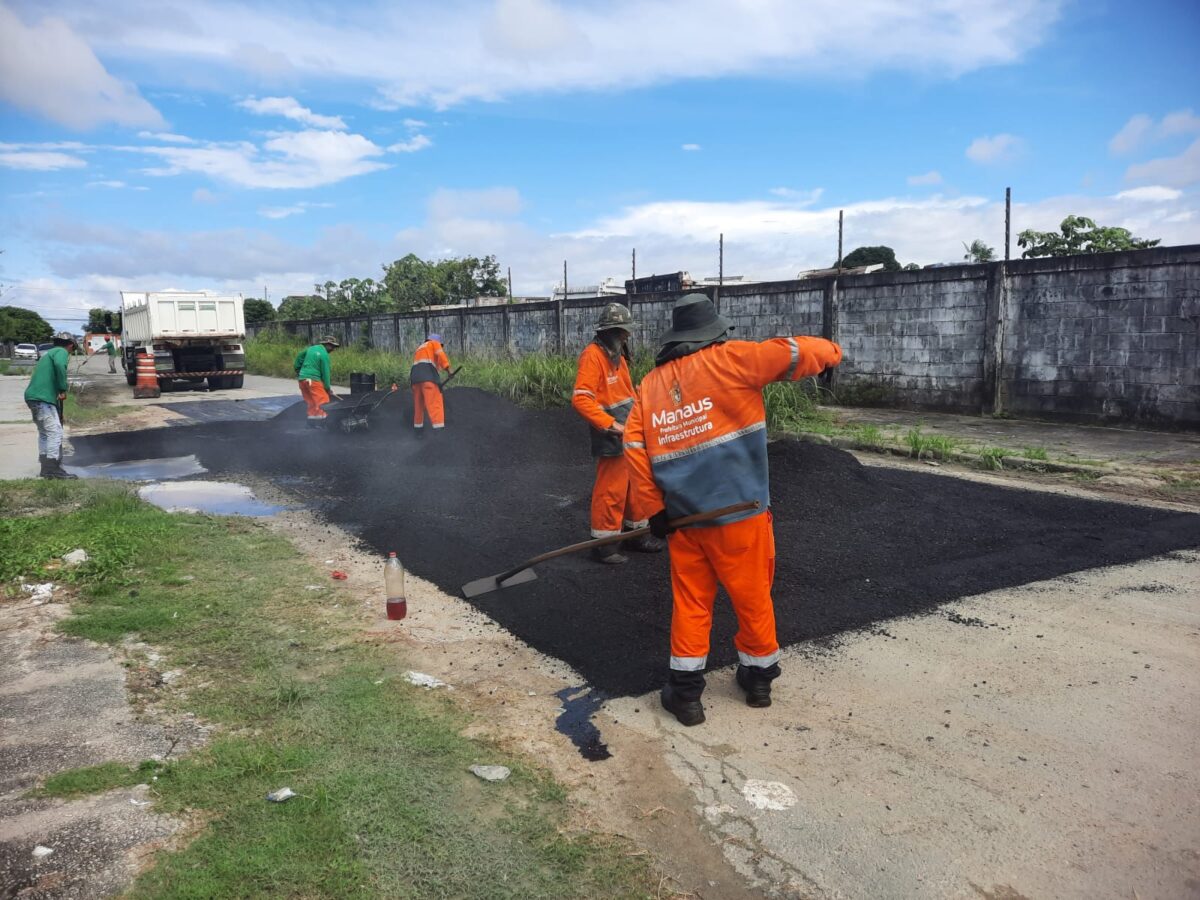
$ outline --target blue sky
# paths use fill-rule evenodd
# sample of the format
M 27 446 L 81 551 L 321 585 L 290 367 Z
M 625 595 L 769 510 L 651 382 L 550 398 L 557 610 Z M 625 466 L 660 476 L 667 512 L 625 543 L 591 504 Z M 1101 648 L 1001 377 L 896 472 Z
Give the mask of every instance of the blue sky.
M 778 278 L 834 262 L 837 210 L 846 210 L 846 246 L 886 243 L 906 262 L 953 261 L 972 238 L 1002 245 L 1004 187 L 1014 188 L 1014 228 L 1052 229 L 1067 213 L 1081 213 L 1172 244 L 1200 242 L 1200 6 L 1194 3 L 1010 2 L 877 0 L 870 5 L 831 0 L 612 0 L 606 3 L 539 0 L 458 0 L 436 4 L 374 3 L 105 2 L 0 0 L 0 302 L 29 306 L 62 323 L 91 306 L 115 306 L 118 289 L 207 288 L 280 298 L 331 278 L 378 276 L 381 264 L 410 252 L 429 257 L 496 254 L 520 293 L 547 294 L 569 259 L 574 285 L 627 276 L 630 248 L 638 247 L 639 273 L 677 271 L 715 275 L 717 235 L 726 234 L 726 273 Z

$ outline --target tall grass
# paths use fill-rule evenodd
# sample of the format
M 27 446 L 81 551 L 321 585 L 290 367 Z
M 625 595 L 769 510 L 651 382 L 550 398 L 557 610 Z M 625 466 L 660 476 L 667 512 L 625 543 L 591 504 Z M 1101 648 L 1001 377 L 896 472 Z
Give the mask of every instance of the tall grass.
M 463 366 L 454 385 L 478 387 L 527 408 L 550 408 L 569 404 L 576 372 L 576 357 L 547 353 L 535 353 L 516 358 L 489 356 L 451 355 L 454 367 Z M 811 382 L 769 384 L 764 393 L 768 426 L 776 431 L 816 431 L 829 434 L 833 429 L 832 416 L 820 408 L 818 392 Z M 331 354 L 332 381 L 336 384 L 348 384 L 351 371 L 374 373 L 379 386 L 395 383 L 406 387 L 412 357 L 384 350 L 367 350 L 350 346 L 340 348 Z M 247 368 L 253 373 L 289 378 L 294 378 L 293 361 L 304 343 L 286 335 L 268 333 L 255 338 L 246 345 Z M 631 372 L 637 384 L 653 366 L 653 353 L 641 350 L 631 360 Z

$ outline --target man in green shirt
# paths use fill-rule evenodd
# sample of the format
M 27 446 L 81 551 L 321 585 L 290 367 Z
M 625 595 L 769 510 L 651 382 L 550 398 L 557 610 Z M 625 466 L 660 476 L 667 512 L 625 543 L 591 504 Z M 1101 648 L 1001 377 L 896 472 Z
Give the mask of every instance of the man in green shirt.
M 323 336 L 319 342 L 301 351 L 293 362 L 301 393 L 307 405 L 307 421 L 309 427 L 317 427 L 323 423 L 327 415 L 322 405 L 336 399 L 331 390 L 329 353 L 339 346 L 339 342 L 332 336 Z
M 61 463 L 63 434 L 61 406 L 68 389 L 68 370 L 69 354 L 75 350 L 75 339 L 68 333 L 64 332 L 54 336 L 54 347 L 45 353 L 37 362 L 24 396 L 38 430 L 40 477 L 55 479 L 73 479 L 78 477 L 64 470 Z
M 118 352 L 115 344 L 111 336 L 107 336 L 102 349 L 108 354 L 109 373 L 116 373 L 115 360 Z

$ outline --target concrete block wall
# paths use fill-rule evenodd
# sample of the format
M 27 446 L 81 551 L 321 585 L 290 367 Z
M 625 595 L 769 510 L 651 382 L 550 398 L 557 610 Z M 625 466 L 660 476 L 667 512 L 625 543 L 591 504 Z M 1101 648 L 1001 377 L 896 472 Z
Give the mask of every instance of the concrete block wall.
M 1003 366 L 1004 409 L 1017 415 L 1049 415 L 1083 421 L 1126 421 L 1153 424 L 1200 424 L 1200 255 L 1191 248 L 1166 249 L 1024 262 L 1009 274 Z
M 933 408 L 978 412 L 984 403 L 985 316 L 988 282 L 985 265 L 948 268 L 845 278 L 839 282 L 837 339 L 844 351 L 844 362 L 838 371 L 838 386 L 842 393 L 913 408 Z
M 786 334 L 826 335 L 841 342 L 846 358 L 831 384 L 838 399 L 967 412 L 1001 412 L 1098 422 L 1127 422 L 1200 428 L 1200 245 L 1119 253 L 948 267 L 936 269 L 727 287 L 720 293 L 719 308 L 738 327 L 733 337 L 754 340 Z M 442 334 L 451 353 L 490 354 L 552 352 L 578 353 L 591 338 L 593 325 L 607 298 L 563 302 L 552 301 L 423 313 L 393 314 L 366 319 L 278 324 L 286 331 L 310 341 L 327 331 L 349 344 L 358 340 L 365 322 L 373 345 L 407 355 L 433 330 Z M 644 294 L 627 298 L 638 326 L 632 344 L 656 349 L 659 336 L 668 329 L 677 294 Z

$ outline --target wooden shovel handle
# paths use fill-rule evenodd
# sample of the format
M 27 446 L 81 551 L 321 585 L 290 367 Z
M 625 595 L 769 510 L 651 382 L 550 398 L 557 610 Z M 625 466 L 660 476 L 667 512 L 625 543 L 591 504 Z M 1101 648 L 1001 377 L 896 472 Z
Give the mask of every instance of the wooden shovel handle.
M 647 526 L 619 534 L 577 543 L 539 555 L 531 559 L 498 577 L 496 581 L 501 582 L 524 569 L 553 558 L 585 550 L 631 539 L 650 533 L 650 528 Z M 759 500 L 742 502 L 717 509 L 678 518 L 670 521 L 670 526 L 674 528 L 711 520 L 735 513 L 762 508 Z

